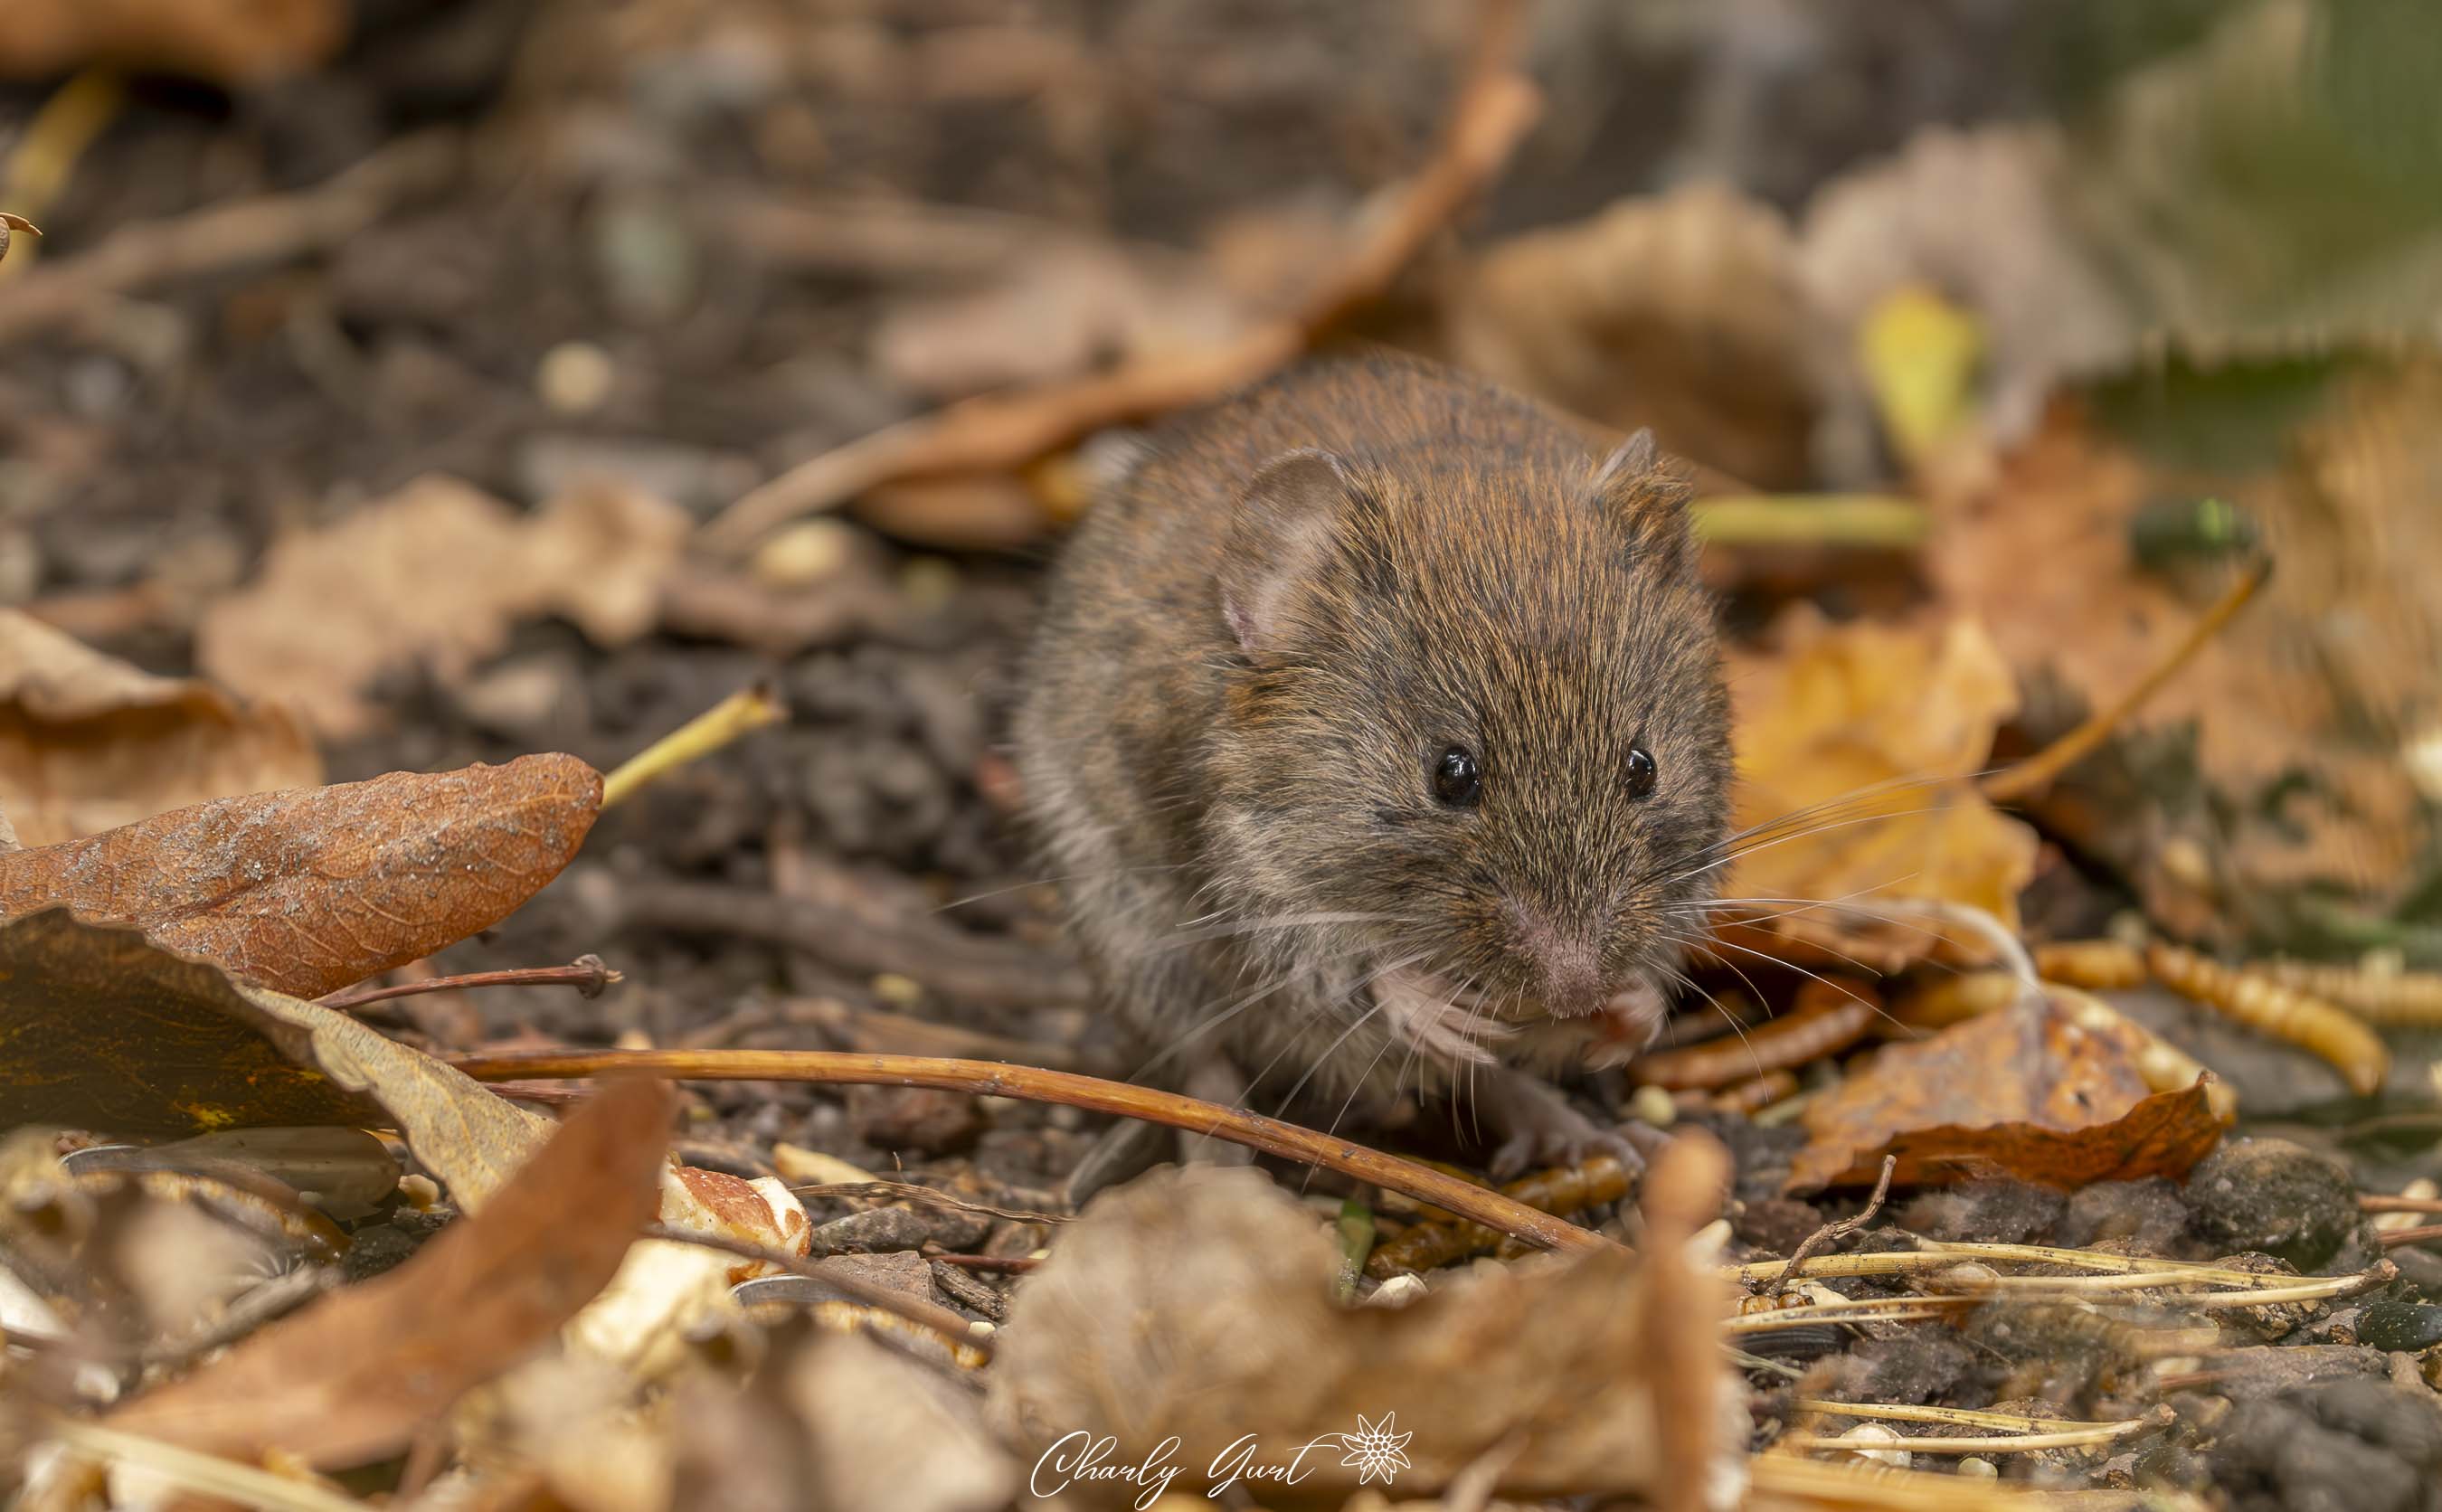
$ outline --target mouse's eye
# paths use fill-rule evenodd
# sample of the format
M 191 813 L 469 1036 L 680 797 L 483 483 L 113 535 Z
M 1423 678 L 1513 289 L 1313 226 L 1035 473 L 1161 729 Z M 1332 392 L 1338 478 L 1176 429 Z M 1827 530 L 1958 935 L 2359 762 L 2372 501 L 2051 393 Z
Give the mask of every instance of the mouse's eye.
M 1451 747 L 1441 754 L 1432 769 L 1434 791 L 1440 801 L 1449 806 L 1462 808 L 1476 806 L 1482 796 L 1482 776 L 1476 757 L 1464 748 Z
M 1642 748 L 1631 748 L 1629 754 L 1627 772 L 1628 794 L 1632 798 L 1642 798 L 1651 794 L 1658 778 L 1658 766 L 1652 755 Z

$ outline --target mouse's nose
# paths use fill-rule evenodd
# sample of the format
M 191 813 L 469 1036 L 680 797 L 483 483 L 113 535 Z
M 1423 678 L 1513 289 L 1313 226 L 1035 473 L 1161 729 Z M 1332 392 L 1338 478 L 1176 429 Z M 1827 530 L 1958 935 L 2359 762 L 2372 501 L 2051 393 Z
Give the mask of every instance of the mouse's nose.
M 1559 926 L 1541 914 L 1512 904 L 1519 948 L 1533 969 L 1544 1011 L 1555 1016 L 1576 1016 L 1595 1012 L 1611 995 L 1602 964 L 1602 935 L 1599 929 Z

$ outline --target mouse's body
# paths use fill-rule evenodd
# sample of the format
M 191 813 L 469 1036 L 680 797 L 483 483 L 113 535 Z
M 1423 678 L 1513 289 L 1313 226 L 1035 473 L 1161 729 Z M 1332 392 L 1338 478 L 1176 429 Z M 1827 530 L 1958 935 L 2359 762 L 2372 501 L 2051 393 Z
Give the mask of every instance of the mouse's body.
M 1521 1066 L 1605 1043 L 1632 1051 L 1657 1029 L 1686 941 L 1703 934 L 1727 813 L 1728 719 L 1709 602 L 1696 575 L 1685 511 L 1688 491 L 1642 436 L 1606 458 L 1533 403 L 1413 359 L 1379 357 L 1310 364 L 1153 432 L 1067 544 L 1035 643 L 1016 736 L 1027 797 L 1064 888 L 1075 935 L 1109 1003 L 1144 1039 L 1153 1078 L 1233 1102 L 1261 1087 L 1376 1102 L 1413 1089 L 1473 1101 L 1461 1110 L 1511 1136 L 1509 1162 L 1582 1147 L 1594 1130 Z

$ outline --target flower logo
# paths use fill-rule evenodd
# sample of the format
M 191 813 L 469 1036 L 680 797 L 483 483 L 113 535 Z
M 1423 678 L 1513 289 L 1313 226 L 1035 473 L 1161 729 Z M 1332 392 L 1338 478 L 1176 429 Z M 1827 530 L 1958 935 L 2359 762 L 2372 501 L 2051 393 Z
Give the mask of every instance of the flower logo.
M 1412 1432 L 1395 1432 L 1395 1412 L 1386 1413 L 1378 1423 L 1370 1422 L 1362 1413 L 1358 1414 L 1357 1430 L 1340 1434 L 1341 1447 L 1346 1450 L 1341 1465 L 1360 1469 L 1359 1485 L 1372 1483 L 1377 1476 L 1388 1485 L 1397 1472 L 1411 1466 L 1402 1448 L 1412 1438 Z

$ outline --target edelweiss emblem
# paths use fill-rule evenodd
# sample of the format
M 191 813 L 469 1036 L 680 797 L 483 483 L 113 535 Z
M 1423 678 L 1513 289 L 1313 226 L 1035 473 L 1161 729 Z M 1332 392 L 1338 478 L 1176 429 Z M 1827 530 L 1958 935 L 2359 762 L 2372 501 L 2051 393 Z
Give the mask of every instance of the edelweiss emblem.
M 1413 1432 L 1395 1432 L 1395 1412 L 1386 1413 L 1378 1424 L 1369 1422 L 1360 1412 L 1357 1430 L 1340 1434 L 1341 1445 L 1346 1451 L 1341 1464 L 1360 1469 L 1360 1485 L 1372 1483 L 1377 1477 L 1387 1485 L 1398 1471 L 1409 1467 L 1410 1462 L 1402 1450 Z

